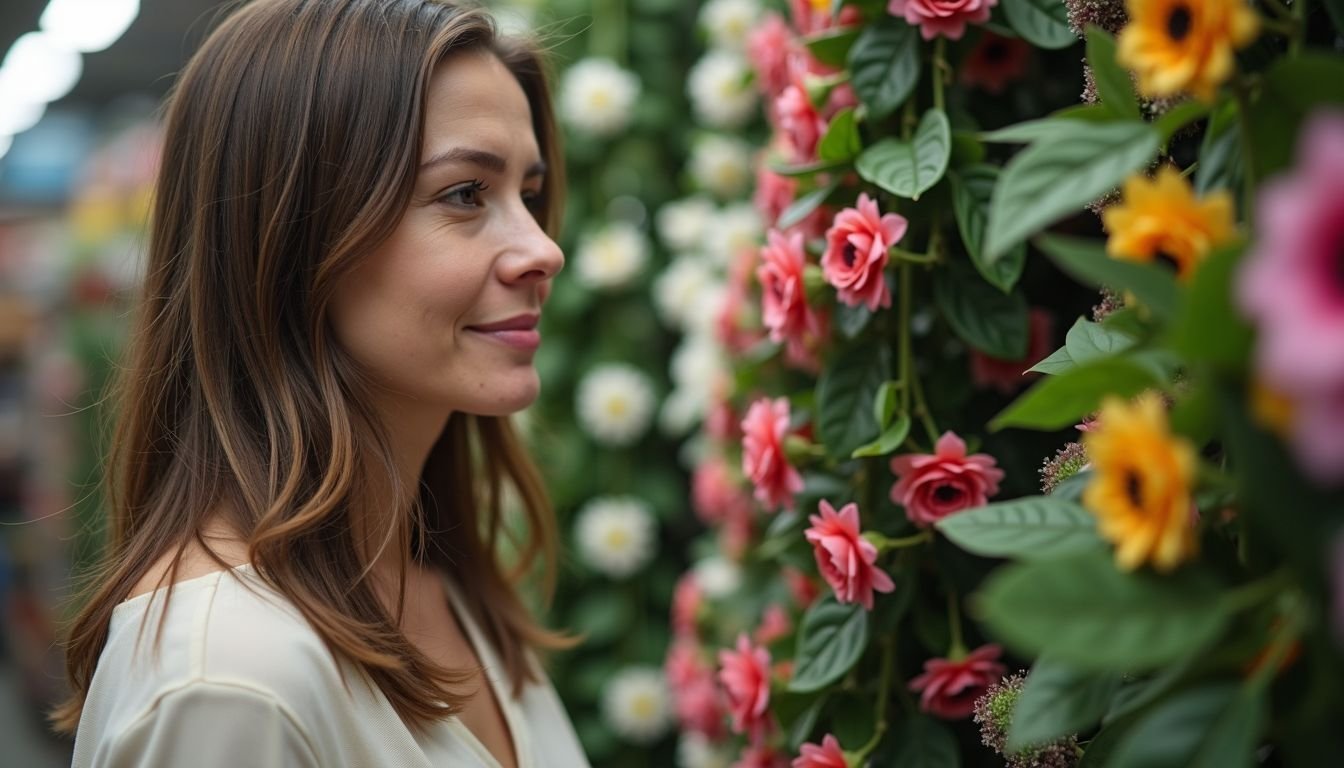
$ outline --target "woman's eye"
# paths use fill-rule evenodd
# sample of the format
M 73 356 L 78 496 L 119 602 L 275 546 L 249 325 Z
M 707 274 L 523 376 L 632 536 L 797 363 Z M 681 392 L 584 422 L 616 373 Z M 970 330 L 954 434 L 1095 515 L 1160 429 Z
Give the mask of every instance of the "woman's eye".
M 473 181 L 451 189 L 440 198 L 440 201 L 459 206 L 472 208 L 477 207 L 481 204 L 480 195 L 490 187 L 480 180 Z

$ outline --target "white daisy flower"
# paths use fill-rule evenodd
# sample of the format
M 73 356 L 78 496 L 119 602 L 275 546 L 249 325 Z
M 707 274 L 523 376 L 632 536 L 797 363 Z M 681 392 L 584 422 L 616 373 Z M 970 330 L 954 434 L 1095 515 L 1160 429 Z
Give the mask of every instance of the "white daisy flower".
M 641 438 L 649 427 L 655 403 L 654 388 L 648 376 L 630 365 L 615 363 L 596 366 L 580 381 L 577 388 L 576 407 L 579 423 L 597 442 L 610 446 L 627 446 Z
M 602 693 L 602 708 L 605 719 L 613 731 L 629 741 L 646 744 L 656 741 L 671 727 L 673 714 L 669 691 L 662 671 L 654 667 L 626 667 L 614 676 Z
M 719 212 L 706 232 L 701 248 L 725 267 L 731 264 L 744 249 L 755 249 L 759 247 L 764 237 L 763 223 L 758 212 L 750 202 L 741 202 L 726 207 Z
M 728 596 L 737 591 L 741 584 L 742 578 L 741 568 L 734 562 L 719 555 L 712 555 L 697 562 L 693 567 L 694 579 L 704 595 L 712 599 L 719 599 Z
M 761 4 L 756 0 L 710 0 L 702 7 L 699 17 L 699 22 L 708 32 L 713 43 L 717 46 L 738 49 L 744 48 L 748 34 L 761 14 Z
M 737 53 L 723 48 L 710 51 L 693 66 L 688 76 L 688 94 L 698 118 L 709 126 L 723 128 L 738 128 L 752 118 L 757 108 L 757 92 L 751 81 L 751 71 L 743 57 Z
M 575 532 L 579 550 L 586 563 L 596 570 L 613 578 L 624 578 L 643 568 L 652 558 L 656 549 L 657 531 L 652 511 L 646 502 L 635 497 L 599 497 L 588 502 L 577 514 Z
M 725 383 L 728 376 L 727 363 L 720 346 L 710 334 L 694 333 L 686 337 L 671 357 L 670 372 L 674 382 L 674 389 L 664 401 L 659 414 L 660 427 L 664 433 L 674 436 L 684 434 L 704 418 L 717 388 Z
M 656 224 L 658 233 L 663 242 L 673 251 L 686 251 L 699 247 L 716 213 L 716 207 L 711 199 L 702 195 L 698 195 L 663 204 L 656 215 Z
M 654 280 L 653 293 L 655 304 L 665 324 L 676 329 L 686 329 L 693 319 L 691 314 L 700 307 L 699 301 L 704 292 L 712 289 L 720 281 L 713 269 L 702 257 L 686 254 L 677 258 Z
M 650 245 L 645 235 L 635 226 L 622 222 L 615 222 L 589 234 L 580 240 L 575 257 L 575 278 L 583 285 L 591 289 L 601 290 L 616 289 L 626 286 L 642 272 L 649 260 Z
M 710 134 L 698 140 L 692 149 L 689 165 L 691 176 L 698 186 L 711 192 L 723 199 L 738 198 L 744 193 L 752 182 L 753 168 L 753 148 L 751 144 L 731 136 Z
M 678 741 L 677 762 L 679 768 L 730 768 L 734 756 L 726 750 L 718 747 L 703 734 L 693 731 L 683 731 Z
M 598 137 L 610 136 L 621 131 L 629 124 L 633 107 L 640 93 L 640 83 L 637 76 L 608 59 L 588 58 L 575 63 L 563 74 L 559 100 L 559 110 L 564 120 L 572 126 Z

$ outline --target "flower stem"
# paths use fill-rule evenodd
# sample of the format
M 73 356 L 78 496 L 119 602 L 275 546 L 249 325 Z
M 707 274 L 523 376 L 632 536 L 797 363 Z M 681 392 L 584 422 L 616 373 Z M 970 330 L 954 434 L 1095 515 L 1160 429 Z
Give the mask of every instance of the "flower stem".
M 939 254 L 931 253 L 918 253 L 906 250 L 896 247 L 891 247 L 888 252 L 891 257 L 899 261 L 918 264 L 930 264 L 937 263 L 941 258 Z
M 948 68 L 945 58 L 945 38 L 940 35 L 935 43 L 933 57 L 933 102 L 936 110 L 945 111 L 944 92 L 944 78 Z
M 879 744 L 888 727 L 887 717 L 894 667 L 895 645 L 895 634 L 886 635 L 882 642 L 881 667 L 877 701 L 875 730 L 869 741 L 855 753 L 854 765 L 861 765 Z
M 955 590 L 949 589 L 947 593 L 947 602 L 948 616 L 951 638 L 948 658 L 955 661 L 965 657 L 967 653 L 963 637 L 959 601 Z
M 1252 206 L 1254 201 L 1255 181 L 1255 163 L 1250 124 L 1250 96 L 1246 81 L 1239 77 L 1233 80 L 1234 93 L 1237 104 L 1239 132 L 1239 141 L 1242 149 L 1243 165 L 1243 190 L 1242 213 L 1248 227 L 1252 227 Z
M 903 385 L 900 392 L 902 413 L 910 414 L 911 376 L 912 376 L 910 346 L 911 282 L 912 270 L 909 262 L 901 262 L 899 270 L 899 328 L 898 332 L 899 350 L 899 378 Z
M 870 541 L 877 549 L 879 554 L 894 550 L 913 547 L 923 544 L 932 540 L 932 532 L 925 530 L 919 533 L 904 537 L 896 538 L 889 538 L 875 531 L 864 532 L 864 538 Z

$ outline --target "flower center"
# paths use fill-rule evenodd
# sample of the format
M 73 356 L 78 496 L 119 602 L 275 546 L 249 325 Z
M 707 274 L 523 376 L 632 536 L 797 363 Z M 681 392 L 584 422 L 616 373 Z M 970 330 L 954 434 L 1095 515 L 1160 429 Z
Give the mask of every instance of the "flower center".
M 1182 3 L 1173 7 L 1167 20 L 1167 30 L 1172 41 L 1180 43 L 1187 35 L 1191 29 L 1192 18 L 1189 8 Z
M 989 42 L 984 46 L 983 53 L 985 60 L 991 63 L 1001 63 L 1007 56 L 1007 47 L 1002 40 L 995 39 Z
M 934 497 L 938 502 L 945 503 L 950 503 L 959 500 L 962 496 L 962 490 L 950 484 L 945 484 L 937 487 L 934 492 Z
M 1158 250 L 1153 255 L 1154 261 L 1170 268 L 1176 273 L 1180 274 L 1180 263 L 1175 256 L 1163 250 Z
M 856 260 L 856 247 L 851 243 L 847 243 L 842 250 L 842 258 L 846 267 L 848 268 L 852 268 Z
M 1125 483 L 1125 489 L 1127 497 L 1135 509 L 1142 509 L 1142 480 L 1136 472 L 1131 471 L 1126 474 Z

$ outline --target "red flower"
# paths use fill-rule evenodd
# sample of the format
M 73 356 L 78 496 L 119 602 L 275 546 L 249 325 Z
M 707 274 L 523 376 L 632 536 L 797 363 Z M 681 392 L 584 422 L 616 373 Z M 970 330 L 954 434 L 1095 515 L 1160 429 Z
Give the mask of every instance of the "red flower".
M 832 226 L 826 233 L 827 248 L 820 262 L 827 281 L 837 288 L 839 300 L 850 306 L 865 304 L 870 310 L 891 306 L 891 295 L 883 275 L 888 261 L 888 249 L 904 236 L 908 224 L 906 219 L 894 213 L 882 215 L 875 200 L 863 193 L 859 197 L 855 208 L 844 209 L 836 217 Z
M 763 289 L 762 301 L 763 323 L 769 330 L 770 340 L 786 343 L 786 356 L 794 364 L 809 368 L 817 366 L 816 348 L 827 336 L 827 318 L 808 305 L 804 282 L 804 271 L 806 264 L 802 232 L 784 235 L 773 229 L 768 232 L 766 246 L 761 250 L 762 262 L 756 273 Z
M 948 430 L 937 442 L 934 454 L 904 454 L 891 459 L 891 470 L 899 478 L 891 490 L 891 501 L 904 506 L 908 518 L 920 527 L 927 527 L 943 517 L 961 510 L 984 505 L 998 490 L 1005 473 L 996 467 L 996 459 L 986 454 L 966 455 L 966 444 L 955 434 Z
M 801 745 L 800 754 L 791 764 L 791 768 L 848 768 L 848 764 L 837 740 L 832 734 L 826 734 L 820 746 L 809 743 Z
M 720 665 L 719 680 L 727 696 L 729 712 L 732 716 L 731 729 L 736 733 L 748 735 L 751 741 L 758 742 L 770 726 L 770 715 L 768 709 L 770 694 L 769 680 L 771 657 L 766 649 L 752 645 L 746 634 L 742 632 L 737 639 L 736 650 L 720 650 L 719 655 Z
M 774 400 L 760 399 L 751 405 L 742 423 L 743 434 L 743 473 L 755 484 L 755 498 L 769 509 L 793 508 L 793 495 L 803 490 L 803 482 L 800 474 L 788 461 L 783 444 L 788 431 L 790 416 L 789 403 L 785 397 Z
M 1031 46 L 1019 38 L 1004 37 L 987 30 L 980 38 L 974 48 L 963 62 L 961 70 L 961 79 L 963 83 L 981 88 L 992 93 L 1000 93 L 1009 82 L 1019 79 L 1025 74 L 1032 50 Z
M 1006 670 L 998 661 L 1002 651 L 999 646 L 991 644 L 979 648 L 960 660 L 932 659 L 925 662 L 923 674 L 911 680 L 909 690 L 921 692 L 920 706 L 922 710 L 949 720 L 963 719 L 973 712 L 976 699 L 980 697 L 988 687 L 1003 677 Z
M 811 527 L 805 531 L 805 538 L 812 543 L 818 567 L 822 575 L 834 590 L 837 600 L 842 603 L 860 603 L 867 611 L 873 608 L 873 592 L 891 592 L 895 586 L 890 576 L 874 565 L 877 555 L 876 546 L 860 536 L 858 506 L 854 503 L 847 504 L 837 513 L 826 499 L 819 503 L 820 516 L 810 516 Z
M 1006 360 L 989 356 L 973 348 L 970 353 L 970 367 L 972 379 L 978 387 L 996 389 L 1005 394 L 1012 394 L 1026 381 L 1040 374 L 1026 372 L 1029 368 L 1042 360 L 1050 353 L 1053 334 L 1053 323 L 1049 314 L 1045 310 L 1032 309 L 1029 318 L 1029 336 L 1026 356 L 1018 360 Z
M 890 0 L 887 11 L 895 16 L 902 17 L 912 26 L 919 25 L 923 39 L 930 40 L 938 34 L 955 41 L 962 37 L 967 23 L 982 23 L 989 20 L 991 8 L 997 4 L 997 0 Z

